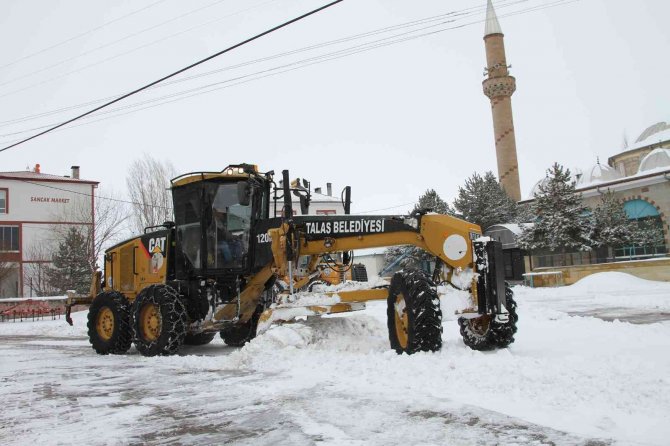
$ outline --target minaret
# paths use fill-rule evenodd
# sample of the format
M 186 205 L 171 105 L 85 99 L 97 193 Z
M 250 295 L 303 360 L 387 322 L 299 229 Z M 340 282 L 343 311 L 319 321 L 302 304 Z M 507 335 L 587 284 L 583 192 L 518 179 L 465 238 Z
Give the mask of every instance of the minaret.
M 521 199 L 519 176 L 511 101 L 511 97 L 516 88 L 515 78 L 509 75 L 504 46 L 504 37 L 494 9 L 491 0 L 488 0 L 484 40 L 486 50 L 487 66 L 484 73 L 488 76 L 483 82 L 483 92 L 490 99 L 492 111 L 499 181 L 509 196 L 517 202 Z

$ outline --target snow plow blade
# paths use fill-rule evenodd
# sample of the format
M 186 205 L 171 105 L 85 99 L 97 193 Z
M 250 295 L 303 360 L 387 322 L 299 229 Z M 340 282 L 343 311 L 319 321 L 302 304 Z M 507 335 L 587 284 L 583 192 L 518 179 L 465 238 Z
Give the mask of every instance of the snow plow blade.
M 353 302 L 351 303 L 337 303 L 329 305 L 308 305 L 304 306 L 282 305 L 266 309 L 260 316 L 257 328 L 257 334 L 264 333 L 272 324 L 277 323 L 289 322 L 298 317 L 320 316 L 321 315 L 357 311 L 365 309 L 365 302 Z

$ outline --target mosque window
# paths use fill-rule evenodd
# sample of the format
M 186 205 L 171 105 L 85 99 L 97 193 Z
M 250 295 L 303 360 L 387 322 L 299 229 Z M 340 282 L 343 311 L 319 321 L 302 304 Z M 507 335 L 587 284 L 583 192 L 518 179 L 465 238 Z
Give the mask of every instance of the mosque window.
M 665 254 L 667 250 L 665 244 L 662 218 L 656 207 L 644 200 L 640 199 L 635 199 L 624 202 L 624 209 L 629 219 L 635 222 L 636 234 L 636 243 L 617 249 L 616 252 L 616 257 L 646 257 Z

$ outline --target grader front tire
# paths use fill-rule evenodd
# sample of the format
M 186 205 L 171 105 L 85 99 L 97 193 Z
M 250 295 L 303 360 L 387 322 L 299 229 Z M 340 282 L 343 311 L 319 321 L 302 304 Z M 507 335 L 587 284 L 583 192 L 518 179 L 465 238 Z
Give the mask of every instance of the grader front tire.
M 99 293 L 93 301 L 89 310 L 87 323 L 89 340 L 94 350 L 99 354 L 105 355 L 110 354 L 125 354 L 131 346 L 132 334 L 130 319 L 130 304 L 123 294 L 113 291 Z
M 498 322 L 493 315 L 484 315 L 473 319 L 459 318 L 458 322 L 460 326 L 460 330 L 464 343 L 473 350 L 486 351 L 507 347 L 514 342 L 514 335 L 517 330 L 516 324 L 518 320 L 518 316 L 516 312 L 517 305 L 513 298 L 513 293 L 509 287 L 506 287 L 506 308 L 509 314 L 509 318 L 507 322 Z
M 399 354 L 405 353 L 412 354 L 421 351 L 437 351 L 441 349 L 442 343 L 442 314 L 439 299 L 432 283 L 424 272 L 417 270 L 407 270 L 396 273 L 392 278 L 387 303 L 387 320 L 391 347 Z
M 151 285 L 142 290 L 137 296 L 133 305 L 133 326 L 135 337 L 135 345 L 138 351 L 144 356 L 171 355 L 175 354 L 184 342 L 187 330 L 188 318 L 184 304 L 175 289 L 165 285 Z

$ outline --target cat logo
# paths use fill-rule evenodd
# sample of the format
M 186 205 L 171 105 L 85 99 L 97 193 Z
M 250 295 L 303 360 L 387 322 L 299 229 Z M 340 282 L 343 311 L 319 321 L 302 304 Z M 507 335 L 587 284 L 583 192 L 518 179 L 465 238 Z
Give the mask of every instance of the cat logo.
M 164 256 L 161 250 L 159 244 L 153 247 L 150 263 L 150 267 L 151 273 L 155 274 L 159 272 L 164 262 Z

